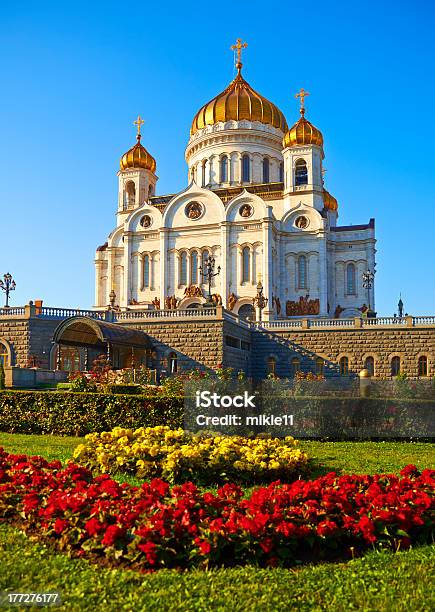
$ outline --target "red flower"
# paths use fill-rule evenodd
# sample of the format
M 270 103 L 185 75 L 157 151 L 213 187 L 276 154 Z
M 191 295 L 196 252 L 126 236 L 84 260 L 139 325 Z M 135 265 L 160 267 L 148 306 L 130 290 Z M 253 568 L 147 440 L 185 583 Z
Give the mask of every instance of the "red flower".
M 68 526 L 69 524 L 67 520 L 62 520 L 64 519 L 57 518 L 54 525 L 54 529 L 55 533 L 60 535 Z
M 195 538 L 195 542 L 199 548 L 201 552 L 201 554 L 205 556 L 209 554 L 211 550 L 211 545 L 209 541 L 200 539 L 201 538 Z
M 110 525 L 107 529 L 101 543 L 105 546 L 110 546 L 115 545 L 116 541 L 124 537 L 126 533 L 124 529 L 116 525 Z
M 155 564 L 157 560 L 157 556 L 156 551 L 157 547 L 155 543 L 150 541 L 143 544 L 139 544 L 137 548 L 146 555 L 147 560 L 150 565 L 155 565 Z
M 104 527 L 98 519 L 94 517 L 90 518 L 85 524 L 85 529 L 89 536 L 95 536 L 101 533 L 104 529 Z

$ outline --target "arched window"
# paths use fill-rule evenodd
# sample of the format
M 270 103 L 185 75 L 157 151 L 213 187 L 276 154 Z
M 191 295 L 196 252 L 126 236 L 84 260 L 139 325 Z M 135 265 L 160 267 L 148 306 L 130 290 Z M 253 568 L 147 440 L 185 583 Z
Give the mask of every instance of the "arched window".
M 347 265 L 346 272 L 346 279 L 347 295 L 355 295 L 356 293 L 356 273 L 355 266 L 352 262 Z
M 252 304 L 244 304 L 239 308 L 238 312 L 238 316 L 243 319 L 254 321 L 255 319 L 255 310 Z
M 143 264 L 143 286 L 145 287 L 149 287 L 150 285 L 150 260 L 149 255 L 145 255 L 144 257 Z
M 178 368 L 177 359 L 177 355 L 175 352 L 171 352 L 168 357 L 168 367 L 169 373 L 173 374 L 177 372 Z
M 324 372 L 324 361 L 322 358 L 318 357 L 316 360 L 315 364 L 316 366 L 316 374 L 322 376 L 323 376 Z
M 267 373 L 275 375 L 276 373 L 276 360 L 273 356 L 269 356 L 267 360 Z
M 205 187 L 207 183 L 207 177 L 206 179 L 207 169 L 207 160 L 204 160 L 202 163 L 202 174 L 201 183 L 202 187 Z
M 302 159 L 297 159 L 295 166 L 295 184 L 296 186 L 308 184 L 308 173 L 306 161 Z
M 342 357 L 341 357 L 339 362 L 340 370 L 340 375 L 343 376 L 347 376 L 349 373 L 349 361 L 348 357 L 344 356 Z
M 300 359 L 297 357 L 295 357 L 291 359 L 291 374 L 293 377 L 297 374 L 296 373 L 300 371 L 301 367 Z
M 197 182 L 196 181 L 196 169 L 197 168 L 193 167 L 191 169 L 191 181 Z
M 371 376 L 374 376 L 375 367 L 374 361 L 374 357 L 370 356 L 368 356 L 365 360 L 364 364 L 364 368 L 369 372 Z
M 228 158 L 229 157 L 225 156 L 221 158 L 220 163 L 220 183 L 224 183 L 228 181 Z
M 191 255 L 191 284 L 196 285 L 198 282 L 198 254 L 195 250 Z
M 248 282 L 250 278 L 250 248 L 248 247 L 244 247 L 242 253 L 242 282 Z
M 205 274 L 206 270 L 206 263 L 209 258 L 209 251 L 205 249 L 202 253 L 201 262 L 202 269 L 200 282 L 202 283 L 206 283 L 206 278 Z
M 125 184 L 124 201 L 124 209 L 127 209 L 134 208 L 135 204 L 136 192 L 135 184 L 133 181 L 129 181 Z
M 187 285 L 187 253 L 183 252 L 180 257 L 180 284 L 183 285 Z
M 428 361 L 427 356 L 420 356 L 418 360 L 418 375 L 421 376 L 427 376 L 428 374 Z M 1 354 L 0 357 L 1 359 Z
M 298 260 L 298 288 L 301 289 L 306 289 L 307 287 L 307 263 L 306 256 L 302 255 L 301 255 Z
M 0 344 L 0 363 L 2 363 L 4 367 L 8 366 L 9 364 L 9 356 L 7 348 L 1 341 Z
M 400 372 L 401 364 L 401 360 L 399 356 L 394 356 L 391 361 L 391 376 L 397 376 Z
M 264 158 L 263 161 L 263 183 L 269 183 L 270 181 L 270 163 L 268 158 Z
M 282 162 L 280 162 L 279 169 L 279 180 L 280 182 L 284 182 L 284 163 Z
M 250 160 L 249 155 L 243 155 L 242 158 L 242 182 L 250 182 Z

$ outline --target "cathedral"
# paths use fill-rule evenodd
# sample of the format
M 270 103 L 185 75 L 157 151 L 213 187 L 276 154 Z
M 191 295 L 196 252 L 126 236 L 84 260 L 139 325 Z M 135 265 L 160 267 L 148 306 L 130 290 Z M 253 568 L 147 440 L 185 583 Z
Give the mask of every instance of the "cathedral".
M 157 195 L 157 162 L 142 144 L 141 127 L 143 120 L 137 117 L 137 143 L 120 158 L 119 183 L 116 227 L 96 253 L 96 309 L 110 306 L 123 310 L 182 310 L 201 307 L 211 301 L 244 318 L 255 318 L 253 302 L 260 282 L 267 302 L 262 313 L 264 322 L 295 317 L 326 318 L 348 318 L 360 316 L 369 306 L 374 309 L 374 287 L 364 287 L 363 272 L 375 269 L 375 247 L 374 218 L 366 225 L 338 226 L 338 202 L 324 187 L 324 141 L 321 131 L 306 118 L 305 98 L 310 94 L 302 89 L 296 95 L 300 104 L 300 117 L 290 128 L 280 109 L 252 88 L 242 74 L 241 51 L 247 45 L 238 40 L 235 46 L 237 76 L 224 90 L 198 110 L 193 119 L 185 153 L 188 187 L 174 195 Z

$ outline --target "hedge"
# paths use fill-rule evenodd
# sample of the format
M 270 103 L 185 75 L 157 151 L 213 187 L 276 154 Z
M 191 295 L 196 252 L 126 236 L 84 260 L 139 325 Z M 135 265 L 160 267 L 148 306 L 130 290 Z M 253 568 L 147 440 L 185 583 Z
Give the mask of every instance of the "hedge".
M 0 391 L 0 431 L 12 433 L 35 434 L 55 434 L 69 436 L 82 436 L 94 432 L 111 431 L 116 425 L 134 429 L 147 426 L 168 425 L 175 428 L 183 425 L 183 398 L 149 397 L 142 395 L 117 395 L 97 393 L 85 393 L 22 391 Z

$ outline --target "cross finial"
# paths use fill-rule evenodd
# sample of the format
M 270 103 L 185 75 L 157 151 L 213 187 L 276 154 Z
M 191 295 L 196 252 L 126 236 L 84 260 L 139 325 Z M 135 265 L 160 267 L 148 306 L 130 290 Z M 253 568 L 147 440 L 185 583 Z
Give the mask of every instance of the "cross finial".
M 138 115 L 137 119 L 132 123 L 137 126 L 137 139 L 140 140 L 141 136 L 141 126 L 146 122 L 140 117 L 142 116 Z
M 295 98 L 299 98 L 300 100 L 300 111 L 301 115 L 304 115 L 305 111 L 305 97 L 309 96 L 311 94 L 302 88 L 301 88 L 299 92 L 295 95 Z
M 240 74 L 240 71 L 242 67 L 241 57 L 242 49 L 247 48 L 249 44 L 245 43 L 242 43 L 242 39 L 238 38 L 235 44 L 231 46 L 231 50 L 236 51 L 237 55 L 237 58 L 236 67 Z

